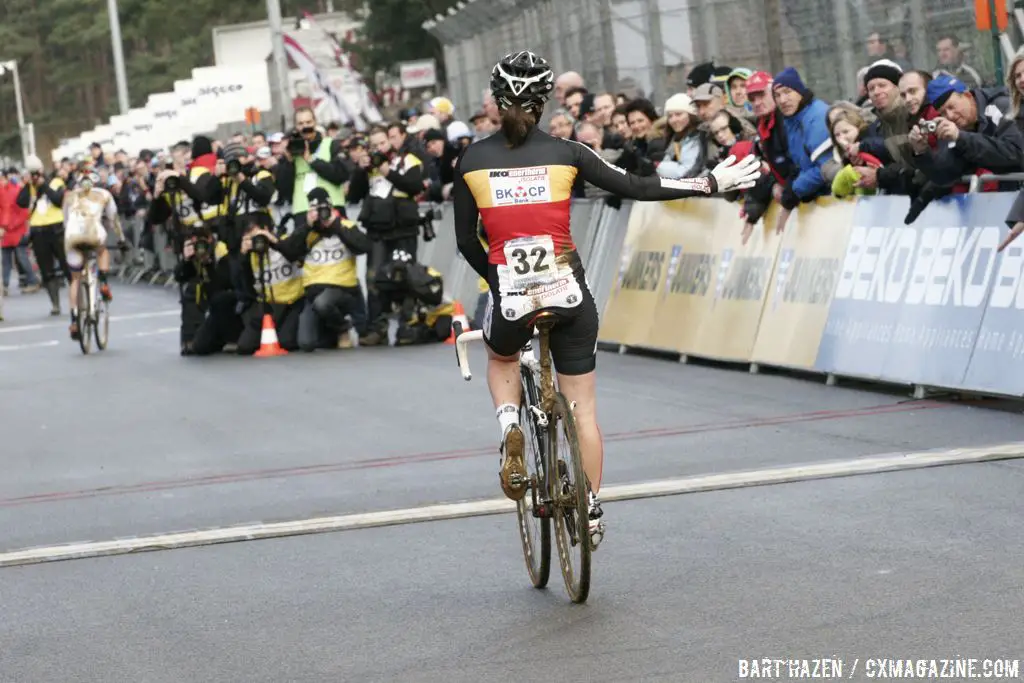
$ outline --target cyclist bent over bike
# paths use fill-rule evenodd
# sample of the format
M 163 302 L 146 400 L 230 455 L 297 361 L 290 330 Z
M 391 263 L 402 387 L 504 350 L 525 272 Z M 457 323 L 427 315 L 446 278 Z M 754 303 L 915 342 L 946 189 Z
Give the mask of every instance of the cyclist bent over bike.
M 86 169 L 75 189 L 67 192 L 63 204 L 65 223 L 65 249 L 72 280 L 68 291 L 71 314 L 70 336 L 74 341 L 80 337 L 77 316 L 77 303 L 79 282 L 85 258 L 79 248 L 88 246 L 96 250 L 100 293 L 104 300 L 110 302 L 112 296 L 107 279 L 110 266 L 110 257 L 105 245 L 107 234 L 104 223 L 111 225 L 118 236 L 118 246 L 123 249 L 127 246 L 120 223 L 116 203 L 111 193 L 107 190 L 98 186 L 99 176 L 93 169 Z
M 553 73 L 545 60 L 528 51 L 506 55 L 492 70 L 490 87 L 501 114 L 501 131 L 466 148 L 457 164 L 453 190 L 455 227 L 459 251 L 489 285 L 490 292 L 483 320 L 483 336 L 488 348 L 488 383 L 502 435 L 500 479 L 505 496 L 518 501 L 526 493 L 525 436 L 518 423 L 521 388 L 518 353 L 533 335 L 530 323 L 542 309 L 560 313 L 561 321 L 550 333 L 550 347 L 560 390 L 575 407 L 574 411 L 584 468 L 590 485 L 590 533 L 599 534 L 601 509 L 598 499 L 603 465 L 603 444 L 596 416 L 595 366 L 599 316 L 570 233 L 570 195 L 576 176 L 615 195 L 636 200 L 658 201 L 701 196 L 751 187 L 759 176 L 759 162 L 753 155 L 738 163 L 731 156 L 705 177 L 678 180 L 637 176 L 609 164 L 585 145 L 549 136 L 536 127 L 553 85 Z M 477 235 L 477 216 L 481 219 L 490 249 L 485 251 Z

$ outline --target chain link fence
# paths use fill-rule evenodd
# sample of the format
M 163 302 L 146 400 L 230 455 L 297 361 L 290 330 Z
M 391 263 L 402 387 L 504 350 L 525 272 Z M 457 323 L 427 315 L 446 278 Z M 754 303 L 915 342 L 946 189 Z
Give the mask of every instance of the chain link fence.
M 474 0 L 458 11 L 425 24 L 444 46 L 449 91 L 463 118 L 480 106 L 493 63 L 508 52 L 529 48 L 545 56 L 557 71 L 579 71 L 590 90 L 622 91 L 635 84 L 658 104 L 685 87 L 685 76 L 694 64 L 713 58 L 717 63 L 772 71 L 794 65 L 819 96 L 831 101 L 857 95 L 857 71 L 884 55 L 908 66 L 934 71 L 938 66 L 937 42 L 946 35 L 957 39 L 965 61 L 979 73 L 986 84 L 995 84 L 997 58 L 992 34 L 977 31 L 973 0 Z M 1019 44 L 1019 33 L 1011 20 L 1010 42 Z

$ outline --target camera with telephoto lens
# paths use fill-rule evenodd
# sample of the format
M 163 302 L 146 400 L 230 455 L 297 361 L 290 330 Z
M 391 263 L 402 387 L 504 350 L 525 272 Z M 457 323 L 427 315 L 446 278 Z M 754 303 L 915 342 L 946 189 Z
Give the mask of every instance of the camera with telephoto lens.
M 443 215 L 440 205 L 432 203 L 433 204 L 421 205 L 419 208 L 419 225 L 423 232 L 423 238 L 425 242 L 429 242 L 436 238 L 436 233 L 434 229 L 433 223 L 442 219 Z
M 370 163 L 371 167 L 375 169 L 380 167 L 390 161 L 388 155 L 375 151 L 370 154 Z
M 242 165 L 239 159 L 232 159 L 226 162 L 226 171 L 227 175 L 234 177 L 242 171 Z
M 189 232 L 189 237 L 194 240 L 195 260 L 202 262 L 209 262 L 213 255 L 213 247 L 214 237 L 210 229 L 205 226 L 195 226 Z
M 252 251 L 262 256 L 268 252 L 270 247 L 270 242 L 266 235 L 261 234 L 257 234 L 252 237 Z
M 318 222 L 325 228 L 329 226 L 332 221 L 334 211 L 332 206 L 325 205 L 321 205 L 317 207 L 317 212 Z
M 176 174 L 167 177 L 164 182 L 165 187 L 167 191 L 171 192 L 175 192 L 179 190 L 180 186 L 180 176 Z
M 307 148 L 307 142 L 300 131 L 294 129 L 289 135 L 286 148 L 289 153 L 294 157 L 304 155 Z
M 936 132 L 938 127 L 938 122 L 935 120 L 928 120 L 926 121 L 922 121 L 920 125 L 922 131 L 930 134 Z

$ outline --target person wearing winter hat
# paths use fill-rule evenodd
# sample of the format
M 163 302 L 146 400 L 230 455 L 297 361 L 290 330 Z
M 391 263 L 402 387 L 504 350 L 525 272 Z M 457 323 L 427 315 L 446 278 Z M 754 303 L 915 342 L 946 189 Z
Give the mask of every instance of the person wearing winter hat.
M 669 98 L 664 107 L 667 120 L 667 128 L 664 139 L 657 141 L 664 149 L 664 154 L 657 154 L 652 151 L 652 157 L 661 156 L 662 160 L 657 167 L 657 174 L 663 178 L 678 179 L 699 176 L 703 170 L 705 159 L 703 155 L 703 148 L 699 132 L 700 120 L 697 114 L 697 110 L 691 98 L 687 94 L 679 93 Z
M 827 105 L 821 100 L 814 97 L 813 93 L 804 83 L 797 70 L 792 67 L 788 67 L 775 76 L 772 87 L 775 100 L 782 115 L 788 147 L 788 155 L 796 168 L 796 177 L 786 184 L 779 194 L 779 199 L 784 211 L 780 213 L 777 231 L 782 232 L 789 213 L 800 203 L 812 201 L 817 197 L 827 194 L 831 190 L 823 176 L 823 167 L 832 162 L 832 146 L 827 127 Z
M 980 168 L 998 174 L 1017 172 L 1024 163 L 1024 134 L 1010 117 L 1011 104 L 1004 88 L 987 89 L 983 88 L 969 89 L 965 83 L 943 73 L 928 84 L 927 93 L 929 101 L 939 112 L 935 134 L 939 142 L 938 151 L 929 153 L 926 137 L 919 127 L 915 127 L 910 134 L 910 143 L 914 149 L 916 164 L 932 182 L 939 184 L 955 175 L 956 178 L 975 173 Z M 948 158 L 943 159 L 939 152 L 946 152 Z
M 752 74 L 752 70 L 741 67 L 737 67 L 731 71 L 726 81 L 726 91 L 730 105 L 745 110 L 749 116 L 752 112 L 752 108 L 749 103 L 746 88 L 746 82 Z

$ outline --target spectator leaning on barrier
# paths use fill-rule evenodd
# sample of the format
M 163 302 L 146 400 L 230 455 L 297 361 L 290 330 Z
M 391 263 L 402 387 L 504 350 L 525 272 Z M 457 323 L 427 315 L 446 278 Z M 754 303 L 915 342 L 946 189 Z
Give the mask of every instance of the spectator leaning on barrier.
M 566 92 L 564 100 L 564 106 L 576 121 L 581 119 L 581 108 L 585 99 L 589 93 L 586 88 L 580 87 L 574 87 Z
M 861 176 L 857 170 L 858 167 L 880 168 L 882 164 L 880 160 L 866 152 L 858 151 L 858 143 L 863 140 L 874 120 L 874 116 L 869 112 L 847 102 L 834 103 L 830 109 L 827 117 L 834 153 L 842 167 L 831 182 L 832 194 L 838 198 L 845 198 L 852 195 L 874 195 L 876 190 L 857 186 Z
M 1006 81 L 1006 87 L 1010 97 L 1011 105 L 1010 117 L 1016 121 L 1020 129 L 1024 130 L 1024 107 L 1021 106 L 1024 99 L 1024 47 L 1017 52 L 1007 70 Z
M 796 70 L 790 67 L 777 74 L 772 85 L 776 102 L 781 113 L 786 134 L 788 155 L 792 161 L 795 174 L 787 178 L 778 198 L 783 209 L 779 216 L 776 228 L 778 233 L 782 231 L 791 211 L 802 202 L 809 202 L 830 192 L 830 183 L 826 183 L 823 170 L 827 164 L 834 164 L 827 124 L 827 104 L 814 97 L 813 93 L 803 82 Z
M 773 79 L 767 72 L 756 72 L 747 80 L 747 92 L 757 119 L 756 151 L 768 168 L 768 172 L 763 173 L 756 186 L 745 192 L 743 214 L 745 218 L 744 235 L 749 236 L 757 222 L 761 220 L 772 200 L 780 198 L 786 179 L 796 174 L 788 153 L 788 142 L 781 114 L 777 109 L 772 89 Z
M 1024 164 L 1024 134 L 1010 114 L 1012 104 L 1004 88 L 970 90 L 961 80 L 942 74 L 928 85 L 928 99 L 941 115 L 935 121 L 939 150 L 947 149 L 952 153 L 942 157 L 930 149 L 926 135 L 917 126 L 910 132 L 910 141 L 918 164 L 930 181 L 938 185 L 951 185 L 964 176 L 986 171 L 998 174 L 1019 172 Z
M 745 111 L 727 105 L 725 91 L 721 85 L 712 82 L 701 85 L 695 91 L 693 98 L 701 123 L 699 128 L 703 147 L 703 157 L 706 162 L 711 160 L 720 158 L 722 149 L 710 131 L 710 122 L 719 112 L 726 111 L 741 124 L 741 136 L 747 139 L 754 138 L 755 130 L 752 124 L 747 120 Z
M 730 73 L 726 82 L 726 87 L 729 105 L 739 110 L 742 110 L 747 118 L 753 120 L 754 115 L 753 110 L 748 98 L 746 88 L 746 82 L 754 71 L 741 67 L 737 67 Z
M 657 174 L 664 178 L 676 179 L 698 177 L 704 172 L 706 163 L 705 150 L 699 131 L 700 123 L 694 103 L 688 95 L 678 93 L 669 98 L 664 107 L 667 120 L 667 128 L 665 137 L 655 143 L 663 147 L 662 159 L 657 168 Z
M 616 134 L 622 138 L 624 142 L 632 139 L 632 132 L 628 122 L 627 104 L 621 104 L 616 107 L 611 117 L 611 130 Z
M 627 119 L 632 135 L 632 148 L 636 156 L 636 173 L 646 176 L 655 174 L 654 153 L 658 151 L 657 146 L 653 151 L 650 147 L 653 123 L 659 118 L 653 104 L 647 99 L 635 99 L 626 106 Z
M 907 138 L 911 127 L 910 116 L 898 86 L 904 73 L 897 64 L 889 60 L 881 60 L 872 64 L 865 77 L 870 100 L 877 119 L 858 143 L 853 153 L 862 152 L 881 161 L 884 168 L 879 169 L 868 166 L 857 167 L 858 187 L 872 190 L 881 189 L 891 194 L 910 194 L 906 184 L 912 180 L 913 169 L 910 163 L 911 152 Z

